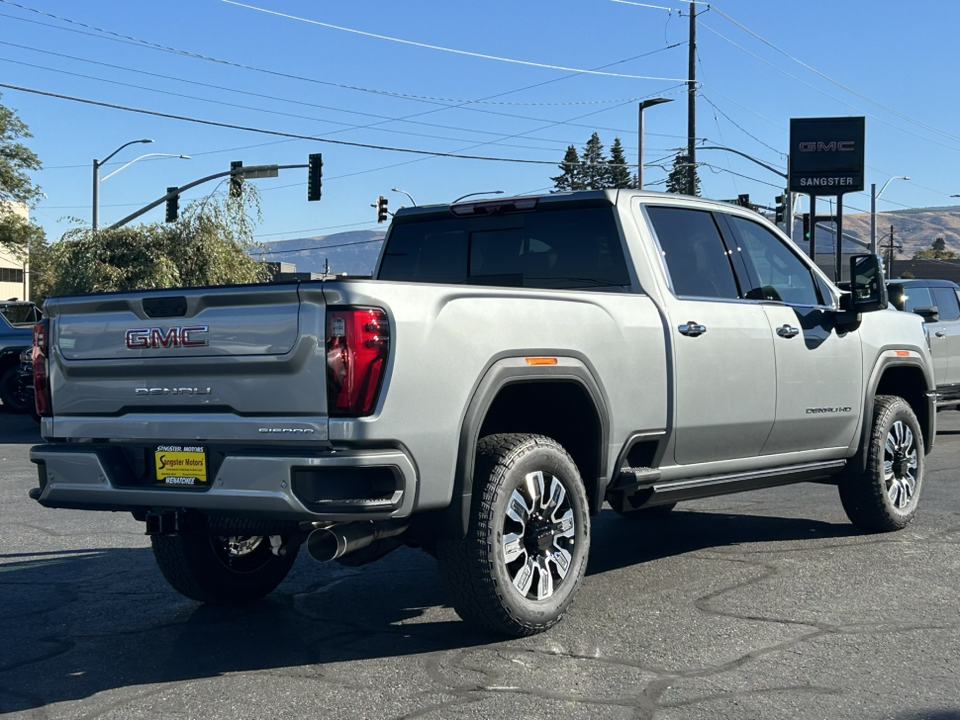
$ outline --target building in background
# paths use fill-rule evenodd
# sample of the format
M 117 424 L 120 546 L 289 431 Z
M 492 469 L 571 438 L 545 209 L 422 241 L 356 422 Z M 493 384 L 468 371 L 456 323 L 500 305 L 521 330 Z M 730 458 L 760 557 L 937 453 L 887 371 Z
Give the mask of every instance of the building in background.
M 0 301 L 13 300 L 29 300 L 29 267 L 28 258 L 0 249 Z M 5 203 L 4 211 L 10 209 L 25 220 L 29 220 L 29 211 L 26 205 L 18 203 Z

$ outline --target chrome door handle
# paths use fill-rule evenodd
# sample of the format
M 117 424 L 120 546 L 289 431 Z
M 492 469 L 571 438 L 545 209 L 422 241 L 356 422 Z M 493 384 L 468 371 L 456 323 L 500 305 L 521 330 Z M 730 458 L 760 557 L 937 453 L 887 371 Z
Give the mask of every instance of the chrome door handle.
M 936 337 L 945 337 L 946 335 L 945 331 L 941 330 L 935 332 Z
M 794 337 L 799 334 L 800 330 L 785 323 L 784 325 L 776 330 L 777 334 L 782 337 L 786 338 L 790 338 Z
M 680 333 L 690 337 L 696 337 L 705 333 L 706 333 L 707 329 L 704 325 L 699 324 L 693 321 L 688 321 L 687 325 L 682 325 L 678 327 Z

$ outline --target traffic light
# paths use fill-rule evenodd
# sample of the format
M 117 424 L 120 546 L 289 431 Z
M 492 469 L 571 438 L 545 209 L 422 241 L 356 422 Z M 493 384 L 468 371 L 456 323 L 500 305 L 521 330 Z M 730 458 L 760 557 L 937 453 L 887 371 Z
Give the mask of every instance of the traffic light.
M 165 220 L 169 223 L 176 222 L 178 218 L 179 204 L 179 194 L 178 194 L 166 200 L 166 213 Z M 167 187 L 167 194 L 168 194 L 179 189 L 176 187 Z
M 786 213 L 786 195 L 780 195 L 775 198 L 776 205 L 775 212 L 775 223 L 780 224 L 784 222 Z
M 805 213 L 802 215 L 803 229 L 803 237 L 805 241 L 810 241 L 810 218 L 809 213 Z
M 379 196 L 376 204 L 377 214 L 377 219 L 378 223 L 382 223 L 388 221 L 387 199 L 383 195 Z
M 308 173 L 308 201 L 319 201 L 321 198 L 322 176 L 322 153 L 309 154 Z
M 749 194 L 738 194 L 737 205 L 743 207 L 751 207 L 750 203 Z
M 230 180 L 230 198 L 235 199 L 240 199 L 242 196 L 242 191 L 244 179 L 242 174 L 232 174 Z M 243 168 L 243 161 L 231 161 L 231 172 Z

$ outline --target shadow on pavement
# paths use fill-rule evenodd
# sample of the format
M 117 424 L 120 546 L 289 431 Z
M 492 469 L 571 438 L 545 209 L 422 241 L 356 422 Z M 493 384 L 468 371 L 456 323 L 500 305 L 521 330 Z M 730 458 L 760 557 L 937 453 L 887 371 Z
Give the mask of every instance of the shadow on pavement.
M 4 600 L 0 618 L 0 634 L 4 648 L 0 658 L 0 715 L 88 697 L 106 690 L 219 676 L 228 673 L 295 667 L 306 668 L 353 660 L 413 655 L 487 644 L 497 639 L 474 633 L 442 607 L 445 601 L 434 561 L 418 551 L 400 550 L 388 562 L 353 570 L 335 564 L 320 566 L 301 556 L 289 578 L 271 596 L 250 605 L 226 607 L 200 605 L 178 595 L 163 580 L 149 548 L 80 550 L 56 553 L 0 555 L 0 595 Z M 421 619 L 426 612 L 443 614 L 443 621 Z
M 404 548 L 379 563 L 361 568 L 314 564 L 305 554 L 299 558 L 290 577 L 267 599 L 246 606 L 222 607 L 197 604 L 178 595 L 162 578 L 149 547 L 0 555 L 0 594 L 4 599 L 0 628 L 5 651 L 0 656 L 0 713 L 20 711 L 92 696 L 109 689 L 219 676 L 228 673 L 297 667 L 320 674 L 324 665 L 353 660 L 407 656 L 487 645 L 501 640 L 473 632 L 444 607 L 446 600 L 434 561 L 423 553 Z M 706 548 L 739 544 L 843 537 L 857 533 L 851 526 L 807 520 L 681 511 L 662 521 L 623 521 L 608 510 L 596 519 L 589 572 L 593 574 Z
M 40 432 L 40 424 L 28 414 L 21 414 L 10 412 L 0 404 L 0 444 L 37 444 L 43 442 Z
M 666 517 L 654 519 L 627 519 L 619 517 L 612 510 L 606 510 L 594 519 L 588 576 L 630 566 L 705 549 L 752 543 L 769 543 L 849 537 L 863 535 L 856 527 L 848 523 L 834 523 L 802 518 L 715 513 L 678 509 Z

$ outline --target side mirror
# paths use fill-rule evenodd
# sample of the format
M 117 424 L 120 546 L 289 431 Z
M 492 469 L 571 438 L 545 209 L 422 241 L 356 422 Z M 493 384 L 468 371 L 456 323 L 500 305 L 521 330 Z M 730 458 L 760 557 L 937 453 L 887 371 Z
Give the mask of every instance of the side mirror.
M 887 288 L 884 280 L 881 259 L 876 255 L 858 255 L 850 258 L 850 278 L 851 294 L 848 302 L 852 311 L 860 313 L 886 309 L 888 305 L 888 297 Z
M 940 318 L 938 308 L 937 306 L 932 306 L 930 307 L 918 307 L 914 308 L 913 312 L 921 316 L 925 323 L 930 323 L 939 322 Z

